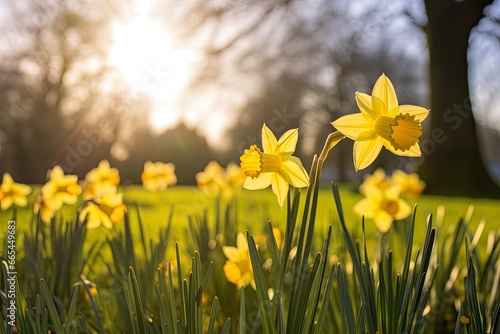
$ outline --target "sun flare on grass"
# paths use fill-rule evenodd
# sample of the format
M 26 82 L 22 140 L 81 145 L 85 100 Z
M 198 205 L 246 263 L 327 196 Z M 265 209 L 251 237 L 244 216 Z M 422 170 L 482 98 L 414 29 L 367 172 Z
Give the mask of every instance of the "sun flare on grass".
M 113 26 L 113 44 L 111 48 L 109 59 L 111 65 L 121 72 L 127 82 L 131 87 L 131 97 L 136 100 L 150 99 L 152 106 L 149 121 L 154 130 L 158 131 L 175 126 L 181 120 L 182 112 L 178 97 L 189 82 L 193 73 L 192 68 L 196 57 L 193 51 L 179 47 L 159 21 L 150 16 L 151 9 L 145 5 L 137 10 L 137 15 L 129 19 L 117 21 Z

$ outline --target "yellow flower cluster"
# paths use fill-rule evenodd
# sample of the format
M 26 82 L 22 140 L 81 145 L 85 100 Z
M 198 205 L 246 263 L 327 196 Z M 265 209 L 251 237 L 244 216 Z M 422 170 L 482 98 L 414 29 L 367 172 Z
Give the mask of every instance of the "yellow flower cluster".
M 143 171 L 141 175 L 141 179 L 145 190 L 153 192 L 166 190 L 169 186 L 177 184 L 177 179 L 175 173 L 175 168 L 174 164 L 170 163 L 156 162 L 146 161 L 144 165 Z
M 233 163 L 229 163 L 225 169 L 220 164 L 215 161 L 210 161 L 202 172 L 198 172 L 195 176 L 198 188 L 205 194 L 208 196 L 216 196 L 221 195 L 225 198 L 231 198 L 235 191 L 242 188 L 245 178 L 241 168 L 237 165 Z
M 399 220 L 407 218 L 413 212 L 410 206 L 405 200 L 405 198 L 416 197 L 420 195 L 425 187 L 425 183 L 419 179 L 418 174 L 414 173 L 408 174 L 399 170 L 394 171 L 391 177 L 387 176 L 383 169 L 379 168 L 371 175 L 366 175 L 363 182 L 359 188 L 360 193 L 366 197 L 359 201 L 353 208 L 357 214 L 366 218 L 373 219 L 376 226 L 380 232 L 384 233 L 388 231 L 392 225 L 393 220 Z
M 118 187 L 120 183 L 120 177 L 118 169 L 112 168 L 107 160 L 102 160 L 97 167 L 88 172 L 80 186 L 77 175 L 66 175 L 60 166 L 53 167 L 47 174 L 47 181 L 36 196 L 33 205 L 33 211 L 43 223 L 50 223 L 58 211 L 65 205 L 76 205 L 79 195 L 82 195 L 83 203 L 79 209 L 79 221 L 87 221 L 87 228 L 91 229 L 103 226 L 109 229 L 115 224 L 121 221 L 126 211 L 126 207 L 123 201 L 123 193 L 118 192 Z M 144 169 L 141 176 L 144 189 L 151 191 L 161 191 L 176 183 L 176 177 L 174 173 L 174 164 L 147 161 L 144 165 Z M 4 173 L 0 188 L 0 208 L 3 212 L 14 205 L 21 207 L 27 206 L 28 201 L 27 197 L 31 192 L 31 186 L 15 183 L 9 173 Z
M 369 166 L 377 158 L 383 146 L 396 155 L 416 157 L 422 155 L 418 144 L 422 131 L 421 123 L 427 116 L 430 110 L 414 105 L 399 105 L 395 90 L 389 78 L 382 74 L 374 85 L 371 96 L 363 93 L 357 92 L 355 96 L 360 113 L 343 116 L 331 123 L 338 131 L 330 134 L 319 159 L 324 160 L 331 149 L 345 137 L 354 140 L 353 155 L 355 169 L 360 170 Z M 298 138 L 298 129 L 287 130 L 278 141 L 268 127 L 264 124 L 262 131 L 262 150 L 255 145 L 251 145 L 240 158 L 243 171 L 246 177 L 244 188 L 252 190 L 264 189 L 271 185 L 273 191 L 278 199 L 278 204 L 282 207 L 287 195 L 289 185 L 299 188 L 309 186 L 308 175 L 299 159 L 293 156 Z
M 111 168 L 108 160 L 102 160 L 97 167 L 88 172 L 85 178 L 84 202 L 81 208 L 79 216 L 81 221 L 87 220 L 87 229 L 93 229 L 102 225 L 106 228 L 111 229 L 113 225 L 121 221 L 126 211 L 126 207 L 123 203 L 123 193 L 118 193 L 118 186 L 120 182 L 119 171 L 115 168 Z

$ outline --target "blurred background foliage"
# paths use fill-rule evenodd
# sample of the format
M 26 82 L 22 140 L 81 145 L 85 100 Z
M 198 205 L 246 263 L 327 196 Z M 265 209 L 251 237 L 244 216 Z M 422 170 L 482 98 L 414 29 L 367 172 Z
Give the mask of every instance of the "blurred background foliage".
M 0 24 L 0 172 L 10 172 L 17 182 L 44 183 L 47 169 L 60 164 L 66 172 L 82 177 L 103 158 L 120 169 L 123 184 L 137 183 L 145 160 L 174 162 L 179 184 L 195 184 L 194 174 L 215 158 L 223 165 L 230 161 L 237 162 L 244 148 L 259 141 L 262 122 L 279 135 L 289 128 L 300 127 L 300 146 L 296 153 L 308 167 L 332 128 L 329 123 L 344 114 L 356 112 L 354 91 L 368 92 L 382 71 L 393 80 L 401 104 L 417 104 L 431 108 L 431 116 L 424 126 L 423 159 L 405 159 L 383 154 L 371 168 L 419 170 L 431 193 L 498 197 L 500 135 L 499 75 L 500 71 L 499 10 L 498 1 L 461 2 L 408 0 L 390 0 L 374 3 L 366 1 L 243 0 L 135 1 L 27 0 L 12 2 L 1 0 Z M 359 181 L 362 175 L 352 169 L 351 144 L 345 140 L 331 155 L 325 165 L 324 179 L 341 181 Z M 442 12 L 450 16 L 450 21 L 441 20 Z M 124 38 L 126 47 L 117 48 Z M 152 25 L 148 31 L 144 22 Z

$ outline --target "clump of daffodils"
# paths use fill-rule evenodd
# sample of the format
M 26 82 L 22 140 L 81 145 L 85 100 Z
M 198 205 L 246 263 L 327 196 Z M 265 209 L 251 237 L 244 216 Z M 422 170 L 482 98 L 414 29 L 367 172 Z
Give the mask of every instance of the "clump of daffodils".
M 175 167 L 173 163 L 169 163 L 146 161 L 144 167 L 141 177 L 142 183 L 145 190 L 153 192 L 166 190 L 169 186 L 177 184 L 177 178 L 175 174 Z
M 121 221 L 126 211 L 126 207 L 123 203 L 123 194 L 118 192 L 118 187 L 120 180 L 119 171 L 115 168 L 111 168 L 108 160 L 102 160 L 97 167 L 88 172 L 85 178 L 86 187 L 84 191 L 84 202 L 80 210 L 79 219 L 82 221 L 87 220 L 87 229 L 93 229 L 103 225 L 106 229 L 111 229 L 113 225 Z
M 384 169 L 380 168 L 370 175 L 366 175 L 363 182 L 359 188 L 360 193 L 366 197 L 356 204 L 353 209 L 357 214 L 373 220 L 378 230 L 383 233 L 387 232 L 390 228 L 394 220 L 401 220 L 406 218 L 411 214 L 412 210 L 407 200 L 414 199 L 421 194 L 425 187 L 425 183 L 419 179 L 418 174 L 414 173 L 408 174 L 399 170 L 394 171 L 392 176 L 387 176 Z
M 414 157 L 421 156 L 419 141 L 422 131 L 422 122 L 427 116 L 430 110 L 414 105 L 399 105 L 396 93 L 392 83 L 386 75 L 382 74 L 375 83 L 371 96 L 364 93 L 356 92 L 355 97 L 360 113 L 352 114 L 343 116 L 331 123 L 337 130 L 328 136 L 324 148 L 319 157 L 320 161 L 325 161 L 329 151 L 339 142 L 347 137 L 354 140 L 353 155 L 355 170 L 361 170 L 371 165 L 384 147 L 396 155 Z M 252 190 L 264 189 L 271 185 L 281 207 L 283 206 L 290 185 L 300 188 L 309 186 L 308 175 L 299 159 L 293 156 L 298 138 L 298 129 L 287 130 L 278 141 L 269 128 L 264 124 L 262 131 L 262 150 L 255 145 L 251 145 L 240 158 L 243 171 L 246 177 L 244 188 Z M 400 217 L 404 215 L 399 209 L 395 212 L 390 210 L 392 217 Z M 321 169 L 316 170 L 317 176 L 321 175 Z M 371 216 L 377 215 L 371 212 Z
M 224 169 L 217 161 L 210 161 L 202 172 L 199 172 L 195 175 L 197 186 L 202 192 L 208 196 L 217 196 L 221 195 L 225 198 L 231 198 L 236 191 L 242 188 L 245 178 L 242 169 L 237 165 L 231 162 Z

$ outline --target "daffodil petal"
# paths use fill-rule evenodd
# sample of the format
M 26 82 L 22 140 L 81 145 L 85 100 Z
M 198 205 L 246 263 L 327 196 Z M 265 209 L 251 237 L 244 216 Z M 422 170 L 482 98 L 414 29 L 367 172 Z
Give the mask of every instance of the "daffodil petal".
M 282 161 L 281 167 L 283 172 L 287 174 L 290 182 L 293 186 L 297 188 L 306 187 L 309 185 L 308 175 L 301 162 L 299 158 L 293 156 L 289 156 L 286 161 Z
M 275 136 L 271 130 L 264 124 L 262 130 L 262 138 L 263 152 L 273 154 L 277 150 L 278 144 L 277 140 Z
M 374 220 L 375 224 L 379 231 L 383 233 L 387 232 L 390 228 L 392 226 L 393 218 L 390 214 L 383 210 L 380 210 L 374 218 Z
M 12 197 L 10 196 L 5 198 L 0 201 L 0 207 L 1 211 L 5 211 L 11 207 L 14 201 Z
M 28 202 L 27 198 L 22 196 L 15 196 L 14 200 L 14 204 L 20 207 L 24 207 L 27 206 Z
M 241 260 L 241 252 L 238 248 L 229 246 L 223 246 L 222 249 L 224 254 L 229 260 L 233 261 L 237 261 Z
M 378 79 L 374 85 L 372 93 L 372 97 L 374 96 L 381 100 L 385 105 L 388 111 L 392 110 L 398 106 L 398 101 L 396 93 L 393 85 L 389 78 L 383 73 Z
M 374 121 L 379 115 L 373 110 L 372 103 L 372 99 L 370 95 L 364 93 L 356 92 L 355 97 L 358 107 L 366 120 L 370 120 Z
M 270 186 L 272 182 L 272 175 L 275 173 L 261 173 L 258 177 L 254 178 L 248 177 L 246 179 L 243 187 L 246 189 L 251 190 L 257 190 L 264 189 Z
M 397 201 L 398 207 L 398 211 L 394 217 L 394 218 L 398 220 L 407 218 L 412 212 L 412 209 L 408 203 L 401 199 L 398 199 Z
M 226 261 L 226 262 L 223 268 L 224 273 L 228 281 L 234 284 L 238 284 L 241 276 L 241 271 L 239 267 L 234 263 L 230 261 Z
M 353 208 L 353 211 L 360 216 L 363 216 L 367 218 L 373 218 L 375 214 L 377 205 L 374 204 L 374 201 L 367 198 L 364 198 L 355 204 Z
M 392 200 L 397 201 L 399 198 L 401 194 L 401 188 L 399 184 L 395 184 L 388 187 L 385 191 L 385 196 L 388 200 Z
M 287 180 L 280 174 L 278 173 L 272 173 L 272 189 L 274 193 L 277 196 L 278 200 L 278 204 L 282 207 L 287 197 L 288 189 L 289 188 Z
M 373 127 L 373 122 L 368 122 L 360 112 L 356 114 L 351 114 L 343 116 L 339 118 L 335 121 L 331 123 L 337 130 L 347 137 L 355 141 L 359 135 L 364 132 L 372 131 Z
M 29 185 L 21 184 L 14 184 L 13 187 L 14 192 L 15 192 L 21 195 L 26 196 L 30 194 L 32 190 L 30 186 Z
M 353 155 L 354 163 L 356 170 L 360 170 L 365 168 L 369 166 L 376 158 L 379 154 L 382 147 L 382 138 L 378 137 L 374 140 L 360 141 L 355 141 L 354 144 Z
M 380 188 L 372 184 L 362 184 L 363 194 L 364 195 L 370 199 L 373 203 L 382 201 L 384 197 L 384 194 Z M 379 205 L 374 203 L 374 207 L 378 207 Z
M 384 102 L 376 96 L 372 96 L 372 104 L 373 108 L 377 114 L 382 115 L 386 115 L 388 114 L 388 110 L 386 105 L 385 102 Z
M 246 236 L 242 233 L 241 232 L 237 234 L 237 238 L 236 242 L 237 248 L 240 250 L 244 250 L 246 253 L 248 250 L 248 244 Z
M 254 291 L 255 289 L 256 291 L 256 283 L 254 278 L 252 276 L 251 282 L 250 280 L 250 284 Z
M 292 155 L 296 148 L 296 144 L 298 139 L 298 129 L 291 129 L 286 132 L 282 135 L 278 141 L 277 152 L 275 152 L 281 155 Z
M 415 120 L 417 120 L 421 123 L 427 117 L 429 113 L 429 109 L 414 105 L 400 105 L 399 108 L 398 113 L 401 114 L 408 114 L 411 116 L 415 116 Z
M 361 141 L 372 140 L 376 138 L 377 136 L 376 132 L 373 130 L 369 130 L 371 131 L 366 131 L 361 133 L 356 139 L 357 141 Z
M 383 142 L 384 147 L 393 153 L 393 154 L 401 156 L 416 157 L 420 157 L 421 155 L 421 151 L 418 143 L 417 143 L 405 151 L 399 150 L 395 150 L 393 146 L 392 146 L 390 142 L 384 139 Z

